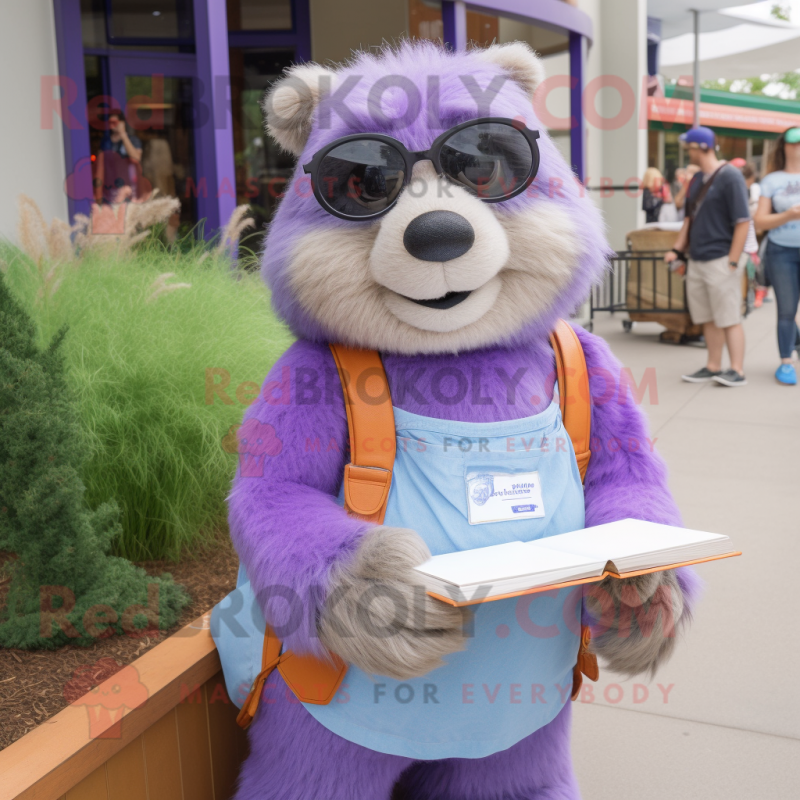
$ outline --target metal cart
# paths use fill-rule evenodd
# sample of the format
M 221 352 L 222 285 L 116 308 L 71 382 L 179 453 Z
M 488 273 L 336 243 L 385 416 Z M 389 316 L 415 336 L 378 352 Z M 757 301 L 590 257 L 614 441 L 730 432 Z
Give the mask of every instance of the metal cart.
M 652 229 L 632 231 L 627 236 L 628 249 L 615 255 L 611 260 L 611 269 L 603 283 L 592 290 L 590 310 L 590 329 L 596 311 L 625 312 L 629 317 L 622 322 L 624 330 L 630 331 L 634 321 L 656 322 L 667 328 L 659 335 L 662 341 L 681 343 L 696 340 L 702 335 L 702 329 L 691 322 L 685 295 L 685 283 L 683 277 L 671 271 L 663 260 L 665 252 L 671 248 L 677 236 L 677 232 Z

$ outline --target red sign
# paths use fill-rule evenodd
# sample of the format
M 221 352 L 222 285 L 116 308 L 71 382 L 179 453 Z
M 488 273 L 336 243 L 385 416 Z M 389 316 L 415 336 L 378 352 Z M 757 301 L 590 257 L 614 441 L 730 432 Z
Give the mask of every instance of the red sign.
M 793 126 L 800 126 L 800 114 L 701 102 L 699 107 L 700 115 L 700 124 L 706 126 L 779 133 Z M 648 98 L 648 120 L 660 122 L 668 129 L 671 124 L 693 125 L 694 115 L 693 101 L 689 100 L 652 96 Z

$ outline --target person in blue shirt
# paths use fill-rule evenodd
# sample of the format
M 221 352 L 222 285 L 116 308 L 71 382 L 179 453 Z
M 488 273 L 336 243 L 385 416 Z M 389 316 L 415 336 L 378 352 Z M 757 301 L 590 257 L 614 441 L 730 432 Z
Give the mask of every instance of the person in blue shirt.
M 770 161 L 768 174 L 761 181 L 761 195 L 755 217 L 756 229 L 769 232 L 765 256 L 767 275 L 774 289 L 778 312 L 777 336 L 781 362 L 775 374 L 779 383 L 786 385 L 797 385 L 797 374 L 792 362 L 792 352 L 798 345 L 795 319 L 800 301 L 800 127 L 791 127 L 778 138 Z

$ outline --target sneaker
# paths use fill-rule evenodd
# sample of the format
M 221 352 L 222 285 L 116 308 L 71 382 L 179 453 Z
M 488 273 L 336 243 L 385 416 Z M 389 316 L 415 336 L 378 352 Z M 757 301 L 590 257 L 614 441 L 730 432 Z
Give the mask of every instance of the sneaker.
M 795 368 L 790 364 L 781 364 L 776 371 L 775 376 L 779 383 L 785 385 L 797 385 L 797 376 Z
M 683 381 L 694 383 L 701 383 L 710 381 L 722 374 L 721 371 L 711 371 L 706 367 L 704 367 L 692 374 L 681 376 Z
M 726 386 L 733 387 L 746 385 L 747 381 L 745 377 L 732 369 L 730 369 L 714 376 L 713 379 L 716 383 Z
M 767 289 L 763 288 L 755 290 L 754 308 L 759 308 L 762 306 L 767 294 Z

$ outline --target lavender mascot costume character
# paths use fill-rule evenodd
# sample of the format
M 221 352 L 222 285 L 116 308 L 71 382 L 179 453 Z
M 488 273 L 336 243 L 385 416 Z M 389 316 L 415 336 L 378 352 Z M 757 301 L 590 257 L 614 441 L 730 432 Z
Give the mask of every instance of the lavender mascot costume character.
M 601 219 L 534 115 L 532 96 L 544 73 L 536 56 L 522 43 L 451 54 L 427 42 L 361 55 L 337 71 L 311 64 L 296 67 L 273 87 L 265 102 L 269 132 L 300 161 L 269 231 L 263 265 L 276 310 L 299 337 L 273 368 L 258 399 L 247 410 L 244 430 L 268 431 L 275 447 L 261 448 L 258 468 L 240 469 L 229 498 L 231 535 L 267 620 L 296 654 L 336 653 L 350 666 L 338 695 L 328 706 L 298 703 L 274 672 L 249 733 L 251 752 L 242 769 L 236 800 L 385 800 L 399 796 L 423 800 L 547 799 L 580 797 L 570 757 L 570 684 L 577 646 L 574 619 L 581 607 L 559 593 L 485 603 L 472 616 L 423 594 L 411 568 L 434 554 L 520 539 L 529 540 L 628 517 L 679 525 L 662 461 L 652 450 L 644 417 L 620 380 L 621 368 L 602 340 L 578 329 L 591 377 L 593 453 L 582 489 L 571 446 L 547 447 L 564 436 L 553 388 L 554 357 L 547 338 L 557 319 L 568 316 L 601 275 L 608 253 Z M 348 429 L 341 389 L 328 342 L 379 350 L 388 376 L 398 436 L 396 468 L 384 525 L 374 525 L 346 515 L 338 498 L 347 457 Z M 600 587 L 611 601 L 592 643 L 604 666 L 628 675 L 653 671 L 671 654 L 677 630 L 688 620 L 694 581 L 691 571 L 657 573 Z M 487 477 L 497 473 L 540 476 L 543 501 L 525 518 L 476 524 L 467 506 L 484 502 Z M 639 631 L 632 608 L 640 603 L 661 612 L 652 631 Z M 372 624 L 365 623 L 362 601 L 371 591 Z

